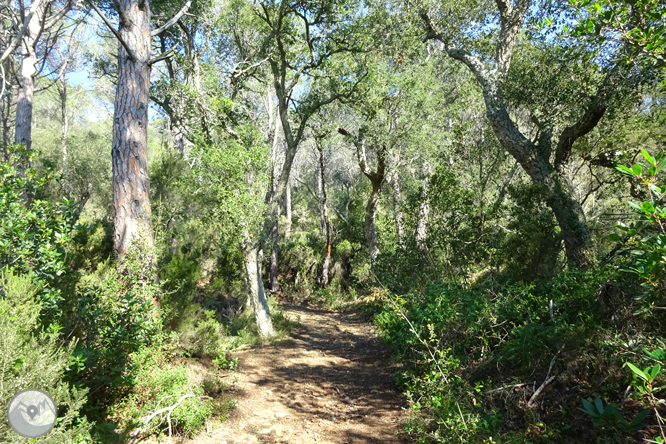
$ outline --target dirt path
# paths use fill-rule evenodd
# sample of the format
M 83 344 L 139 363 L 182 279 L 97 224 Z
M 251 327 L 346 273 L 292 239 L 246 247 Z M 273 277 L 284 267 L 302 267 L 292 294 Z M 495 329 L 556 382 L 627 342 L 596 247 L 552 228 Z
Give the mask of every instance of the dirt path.
M 395 432 L 400 428 L 398 420 L 405 415 L 401 409 L 405 402 L 390 375 L 396 369 L 389 366 L 389 352 L 374 334 L 374 328 L 357 314 L 332 312 L 297 306 L 284 306 L 286 313 L 300 323 L 290 338 L 276 345 L 241 351 L 231 354 L 240 359 L 239 381 L 231 387 L 239 405 L 221 426 L 199 442 L 213 442 L 217 444 L 273 443 L 296 444 L 324 443 L 328 444 L 403 443 L 410 442 L 403 436 L 396 436 Z

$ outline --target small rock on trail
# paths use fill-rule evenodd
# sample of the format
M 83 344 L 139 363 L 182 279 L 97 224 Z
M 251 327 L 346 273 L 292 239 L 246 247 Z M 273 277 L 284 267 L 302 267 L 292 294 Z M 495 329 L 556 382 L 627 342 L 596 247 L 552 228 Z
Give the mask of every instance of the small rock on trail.
M 283 306 L 287 315 L 300 321 L 289 338 L 275 345 L 239 351 L 231 354 L 241 360 L 237 383 L 231 387 L 238 404 L 226 421 L 209 433 L 203 433 L 186 442 L 225 444 L 267 443 L 282 444 L 368 444 L 372 443 L 395 444 L 411 442 L 406 436 L 394 434 L 400 429 L 400 420 L 406 416 L 402 408 L 406 403 L 390 375 L 396 370 L 389 363 L 389 351 L 374 333 L 374 328 L 358 314 L 333 312 L 299 306 Z

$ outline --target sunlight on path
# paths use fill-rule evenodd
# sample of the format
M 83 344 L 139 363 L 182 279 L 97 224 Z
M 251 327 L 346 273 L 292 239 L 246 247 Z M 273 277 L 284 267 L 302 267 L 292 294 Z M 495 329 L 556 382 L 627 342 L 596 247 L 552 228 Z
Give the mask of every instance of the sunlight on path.
M 390 375 L 396 369 L 389 366 L 389 352 L 373 332 L 373 327 L 356 314 L 330 312 L 295 306 L 288 306 L 284 308 L 290 317 L 301 320 L 291 337 L 278 345 L 240 351 L 233 355 L 240 358 L 239 382 L 229 388 L 239 403 L 230 418 L 216 430 L 198 436 L 190 442 L 224 444 L 271 443 L 289 444 L 332 443 L 407 443 L 407 438 L 394 435 L 400 427 L 398 420 L 406 415 L 401 408 L 406 404 Z

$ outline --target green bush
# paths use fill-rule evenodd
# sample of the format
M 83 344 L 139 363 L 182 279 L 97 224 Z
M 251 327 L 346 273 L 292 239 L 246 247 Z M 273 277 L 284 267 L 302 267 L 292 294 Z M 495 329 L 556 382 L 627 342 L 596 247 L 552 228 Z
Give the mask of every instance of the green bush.
M 41 389 L 50 394 L 56 403 L 59 417 L 52 431 L 37 441 L 41 443 L 64 444 L 77 444 L 90 441 L 90 424 L 80 415 L 80 411 L 85 403 L 87 390 L 72 387 L 65 381 L 64 376 L 77 362 L 74 355 L 75 342 L 64 346 L 56 334 L 43 331 L 39 324 L 41 302 L 35 298 L 40 289 L 33 283 L 32 275 L 17 276 L 6 269 L 0 273 L 0 326 L 2 370 L 0 377 L 0 411 L 6 412 L 11 398 L 22 389 Z M 0 441 L 4 443 L 25 443 L 26 439 L 12 431 L 4 419 L 0 424 Z
M 187 321 L 183 322 L 179 330 L 179 344 L 183 352 L 188 356 L 200 357 L 207 356 L 216 356 L 227 333 L 225 327 L 216 319 L 214 310 L 205 310 L 201 316 L 194 314 L 185 314 Z
M 551 360 L 557 355 L 552 372 L 558 374 L 560 384 L 578 384 L 584 393 L 593 393 L 603 382 L 607 387 L 620 382 L 609 369 L 622 366 L 615 349 L 601 347 L 601 339 L 620 328 L 627 328 L 627 318 L 610 316 L 603 290 L 609 282 L 621 287 L 616 269 L 609 267 L 586 272 L 572 270 L 558 274 L 551 280 L 526 285 L 505 280 L 500 275 L 473 286 L 440 282 L 433 284 L 424 292 L 417 291 L 394 297 L 375 318 L 381 335 L 394 351 L 394 358 L 404 365 L 395 376 L 405 390 L 413 410 L 417 413 L 407 424 L 407 430 L 419 436 L 422 442 L 484 442 L 493 437 L 493 442 L 539 442 L 551 439 L 586 442 L 595 435 L 579 426 L 580 393 L 555 393 L 556 401 L 544 400 L 563 406 L 558 413 L 537 404 L 527 409 L 526 402 L 546 376 Z M 513 388 L 505 393 L 502 388 L 517 383 L 520 396 L 513 395 Z M 530 437 L 524 441 L 513 441 L 521 433 Z
M 0 267 L 7 267 L 19 274 L 31 273 L 36 282 L 40 283 L 43 315 L 48 317 L 47 325 L 52 325 L 52 331 L 58 331 L 57 316 L 58 305 L 64 300 L 58 285 L 65 273 L 65 247 L 69 241 L 70 223 L 74 208 L 70 201 L 52 202 L 45 199 L 47 187 L 54 177 L 53 170 L 38 171 L 29 167 L 29 162 L 37 157 L 36 151 L 27 152 L 23 145 L 8 147 L 11 160 L 0 162 Z
M 133 364 L 138 370 L 135 376 L 135 382 L 132 393 L 116 404 L 111 411 L 112 414 L 135 426 L 140 427 L 144 426 L 143 419 L 161 408 L 173 406 L 185 395 L 193 395 L 183 400 L 171 413 L 171 424 L 173 433 L 194 433 L 201 429 L 212 413 L 212 403 L 204 398 L 204 388 L 190 384 L 184 365 L 174 366 L 169 364 L 162 348 L 157 346 L 144 348 L 133 354 Z M 149 424 L 145 424 L 145 432 L 158 433 L 166 431 L 169 424 L 160 422 L 161 418 L 158 414 Z
M 150 273 L 146 271 L 146 261 L 151 259 L 138 254 L 139 243 L 135 243 L 129 249 L 122 266 L 125 271 L 116 272 L 116 264 L 110 261 L 98 267 L 95 275 L 83 278 L 67 304 L 66 333 L 78 339 L 75 355 L 79 363 L 69 377 L 72 382 L 90 389 L 90 401 L 85 412 L 95 418 L 104 416 L 104 409 L 131 391 L 137 369 L 131 358 L 132 354 L 138 352 L 152 342 L 161 329 L 161 323 L 155 312 L 152 301 L 161 290 L 150 280 Z

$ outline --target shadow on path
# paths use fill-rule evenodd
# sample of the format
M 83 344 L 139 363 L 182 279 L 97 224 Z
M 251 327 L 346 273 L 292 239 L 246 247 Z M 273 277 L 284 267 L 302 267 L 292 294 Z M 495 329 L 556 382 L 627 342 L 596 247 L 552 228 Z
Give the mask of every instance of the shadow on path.
M 237 352 L 233 355 L 241 359 L 239 381 L 231 388 L 238 403 L 230 418 L 216 431 L 209 435 L 210 441 L 197 439 L 197 442 L 213 442 L 217 444 L 274 443 L 296 444 L 303 443 L 405 443 L 410 441 L 404 436 L 396 436 L 405 403 L 391 376 L 396 369 L 389 364 L 389 351 L 375 335 L 373 327 L 359 314 L 331 312 L 300 306 L 285 305 L 286 314 L 300 323 L 294 330 L 291 337 L 275 345 Z

